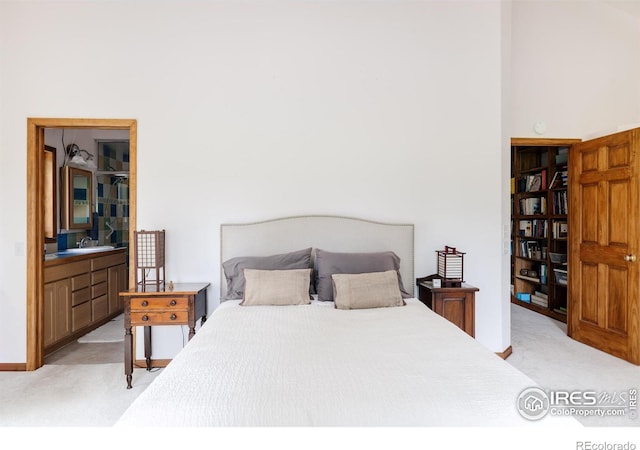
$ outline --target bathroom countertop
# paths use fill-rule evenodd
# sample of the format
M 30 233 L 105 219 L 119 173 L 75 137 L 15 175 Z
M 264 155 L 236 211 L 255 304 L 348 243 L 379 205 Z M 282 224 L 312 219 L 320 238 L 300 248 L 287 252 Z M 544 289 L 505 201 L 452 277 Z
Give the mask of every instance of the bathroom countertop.
M 49 267 L 70 262 L 77 261 L 99 257 L 116 253 L 123 253 L 127 251 L 127 248 L 123 247 L 113 248 L 113 249 L 98 251 L 83 253 L 74 253 L 63 251 L 52 253 L 44 254 L 44 266 Z

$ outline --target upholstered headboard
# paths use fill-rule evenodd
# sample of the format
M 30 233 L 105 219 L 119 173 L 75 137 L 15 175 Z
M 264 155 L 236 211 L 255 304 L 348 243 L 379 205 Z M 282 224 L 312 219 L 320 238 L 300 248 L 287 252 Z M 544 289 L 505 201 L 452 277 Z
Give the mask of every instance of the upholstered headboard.
M 222 263 L 228 259 L 240 256 L 265 256 L 295 251 L 310 247 L 335 252 L 369 252 L 394 251 L 401 259 L 400 273 L 405 287 L 409 292 L 413 292 L 414 276 L 414 224 L 393 224 L 346 217 L 316 215 L 289 217 L 244 224 L 221 224 L 220 262 L 221 270 L 221 298 L 227 288 Z

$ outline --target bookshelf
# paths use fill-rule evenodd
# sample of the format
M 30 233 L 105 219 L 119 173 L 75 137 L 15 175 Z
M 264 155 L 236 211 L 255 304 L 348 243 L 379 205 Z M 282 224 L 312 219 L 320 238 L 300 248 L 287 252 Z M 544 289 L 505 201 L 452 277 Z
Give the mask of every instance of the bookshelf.
M 567 319 L 567 304 L 568 204 L 568 155 L 571 145 L 581 141 L 562 139 L 512 139 L 511 148 L 512 177 L 511 182 L 511 264 L 512 302 L 566 323 Z

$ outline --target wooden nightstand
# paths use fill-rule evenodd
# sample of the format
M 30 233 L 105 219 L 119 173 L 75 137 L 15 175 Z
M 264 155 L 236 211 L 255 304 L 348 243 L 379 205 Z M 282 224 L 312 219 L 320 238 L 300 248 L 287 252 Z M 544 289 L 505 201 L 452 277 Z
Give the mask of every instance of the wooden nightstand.
M 201 318 L 201 326 L 206 320 L 206 290 L 210 283 L 176 283 L 171 290 L 170 285 L 158 287 L 154 285 L 141 286 L 119 293 L 124 300 L 125 354 L 125 372 L 128 390 L 131 386 L 133 367 L 133 345 L 132 326 L 144 326 L 144 339 L 146 366 L 147 370 L 151 370 L 151 326 L 158 325 L 189 325 L 189 341 L 195 334 L 196 321 Z
M 448 287 L 434 288 L 430 277 L 416 279 L 418 287 L 418 299 L 435 312 L 456 325 L 472 337 L 475 337 L 475 292 L 480 290 L 473 286 L 464 283 L 459 287 Z

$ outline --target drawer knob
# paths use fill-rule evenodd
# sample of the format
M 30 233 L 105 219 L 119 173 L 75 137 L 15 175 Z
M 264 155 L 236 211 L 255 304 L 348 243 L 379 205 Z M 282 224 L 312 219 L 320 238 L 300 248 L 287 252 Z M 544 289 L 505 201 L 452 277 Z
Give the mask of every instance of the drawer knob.
M 170 301 L 170 306 L 175 306 L 177 303 L 175 299 L 174 299 Z
M 144 307 L 148 306 L 148 300 L 147 302 L 146 300 L 142 302 L 141 305 Z
M 177 317 L 176 314 L 173 314 L 170 316 L 171 320 L 176 320 Z
M 142 317 L 142 321 L 148 321 L 148 319 L 149 319 L 147 315 L 143 315 Z

